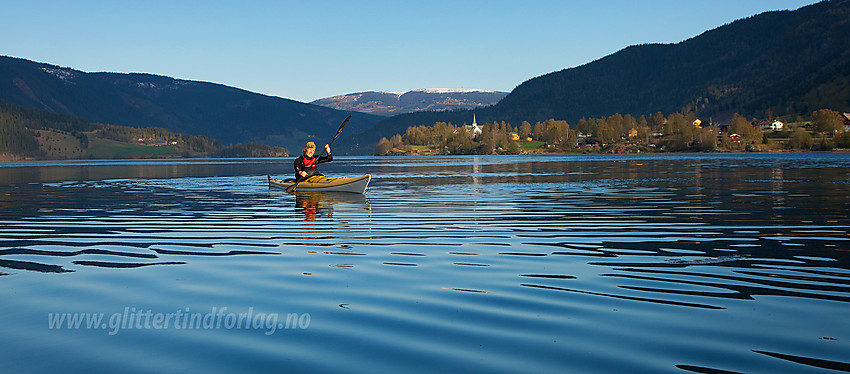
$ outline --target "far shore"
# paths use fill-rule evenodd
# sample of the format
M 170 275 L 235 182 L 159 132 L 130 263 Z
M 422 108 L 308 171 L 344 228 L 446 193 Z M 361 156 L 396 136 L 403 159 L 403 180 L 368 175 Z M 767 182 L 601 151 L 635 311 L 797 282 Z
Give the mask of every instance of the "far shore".
M 486 155 L 468 154 L 422 154 L 410 153 L 375 156 L 376 155 L 351 155 L 353 156 L 376 157 L 433 157 L 456 156 L 540 156 L 544 157 L 553 156 L 577 156 L 598 155 L 613 156 L 636 155 L 661 155 L 684 154 L 737 154 L 742 155 L 765 154 L 817 154 L 840 153 L 850 153 L 850 149 L 837 149 L 826 151 L 772 149 L 772 150 L 755 151 L 721 150 L 702 152 L 626 152 L 622 153 L 600 152 L 556 152 Z M 176 160 L 224 159 L 253 159 L 257 158 L 286 160 L 294 158 L 294 156 L 276 157 L 201 157 L 169 157 L 147 158 L 118 158 L 100 159 L 78 158 L 43 158 L 21 157 L 17 155 L 0 154 L 0 162 L 33 162 L 58 161 L 105 161 L 159 160 L 163 161 Z

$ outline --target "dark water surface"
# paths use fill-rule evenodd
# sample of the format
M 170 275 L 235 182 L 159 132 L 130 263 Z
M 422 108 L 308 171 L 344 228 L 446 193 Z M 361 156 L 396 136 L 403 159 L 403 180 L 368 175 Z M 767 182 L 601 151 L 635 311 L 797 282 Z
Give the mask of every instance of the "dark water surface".
M 291 159 L 0 163 L 0 355 L 4 372 L 340 372 L 727 373 L 850 372 L 850 154 L 706 155 L 649 156 L 341 158 L 322 169 L 329 176 L 374 175 L 366 195 L 324 194 L 295 197 L 267 187 L 266 175 L 291 175 Z

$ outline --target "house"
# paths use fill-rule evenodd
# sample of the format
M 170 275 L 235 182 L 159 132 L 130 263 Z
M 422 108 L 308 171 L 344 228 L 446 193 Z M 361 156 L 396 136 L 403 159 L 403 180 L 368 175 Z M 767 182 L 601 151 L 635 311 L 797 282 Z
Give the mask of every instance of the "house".
M 518 133 L 510 133 L 510 136 L 511 140 L 516 141 L 517 141 L 521 138 L 520 137 Z
M 599 145 L 604 145 L 598 139 L 588 138 L 590 139 L 586 139 L 584 143 L 586 147 L 591 147 Z
M 638 135 L 638 131 L 634 128 L 631 128 L 629 131 L 628 135 L 631 139 L 631 137 L 636 137 Z
M 701 126 L 702 121 L 699 119 L 695 119 L 693 122 L 693 126 L 696 128 L 700 128 Z
M 846 132 L 850 132 L 850 113 L 845 112 L 842 115 L 844 126 L 844 131 Z
M 741 141 L 741 137 L 739 134 L 735 133 L 731 134 L 729 136 L 733 142 L 739 142 Z
M 771 121 L 767 120 L 759 122 L 759 126 L 761 130 L 770 130 L 775 131 L 782 130 L 784 126 L 784 123 L 780 121 L 776 120 Z

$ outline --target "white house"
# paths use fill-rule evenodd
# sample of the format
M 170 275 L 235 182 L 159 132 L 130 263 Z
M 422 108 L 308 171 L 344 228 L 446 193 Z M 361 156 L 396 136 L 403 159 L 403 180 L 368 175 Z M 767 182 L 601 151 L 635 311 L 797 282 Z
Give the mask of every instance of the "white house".
M 850 132 L 850 113 L 844 112 L 846 113 L 842 113 L 842 115 L 844 126 L 844 131 L 846 132 Z
M 782 130 L 784 126 L 784 123 L 780 121 L 776 120 L 772 121 L 767 121 L 767 120 L 759 123 L 761 130 L 771 130 L 775 131 Z

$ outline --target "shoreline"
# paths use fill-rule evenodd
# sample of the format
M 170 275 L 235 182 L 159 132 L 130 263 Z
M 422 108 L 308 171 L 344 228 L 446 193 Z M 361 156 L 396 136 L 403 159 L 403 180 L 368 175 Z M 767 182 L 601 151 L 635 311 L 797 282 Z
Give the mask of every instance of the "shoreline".
M 583 153 L 575 152 L 559 152 L 485 155 L 475 154 L 417 154 L 369 155 L 338 155 L 342 157 L 385 157 L 389 158 L 420 157 L 473 156 L 539 156 L 543 157 L 556 156 L 588 156 L 592 155 L 607 156 L 662 155 L 674 155 L 678 154 L 687 155 L 703 154 L 708 155 L 714 154 L 743 155 L 766 154 L 845 154 L 850 153 L 850 149 L 837 149 L 828 151 L 775 150 L 759 151 L 721 151 L 699 152 L 626 152 L 622 153 L 600 152 L 587 152 Z M 118 161 L 128 162 L 139 161 L 161 161 L 165 162 L 187 160 L 240 160 L 263 159 L 276 159 L 285 160 L 293 158 L 289 156 L 283 157 L 168 157 L 146 158 L 106 158 L 102 159 L 76 158 L 59 159 L 55 158 L 46 158 L 18 157 L 6 154 L 0 154 L 0 163 L 57 162 L 89 162 Z
M 567 156 L 574 155 L 578 156 L 591 155 L 627 155 L 660 154 L 738 154 L 745 155 L 743 154 L 798 153 L 802 154 L 811 153 L 850 153 L 850 149 L 846 148 L 825 151 L 805 150 L 786 150 L 782 149 L 760 150 L 755 151 L 735 150 L 696 151 L 670 152 L 661 151 L 653 152 L 624 152 L 620 153 L 614 152 L 542 152 L 511 154 L 492 154 L 488 155 L 476 154 L 426 154 L 409 152 L 402 154 L 371 155 L 371 157 L 412 157 L 457 156 L 555 156 Z

